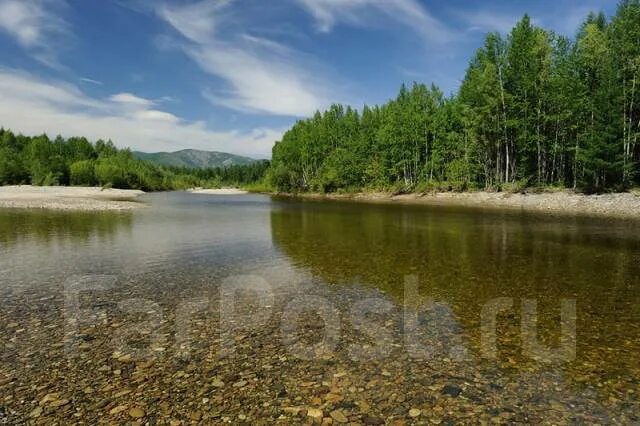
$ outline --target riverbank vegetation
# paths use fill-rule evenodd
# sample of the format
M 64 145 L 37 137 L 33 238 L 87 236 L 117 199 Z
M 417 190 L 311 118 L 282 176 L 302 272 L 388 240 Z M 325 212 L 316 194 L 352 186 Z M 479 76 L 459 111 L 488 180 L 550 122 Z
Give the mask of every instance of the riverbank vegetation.
M 358 110 L 340 105 L 296 123 L 274 147 L 269 182 L 281 192 L 350 192 L 368 190 L 416 191 L 485 189 L 492 190 L 519 190 L 530 187 L 576 188 L 586 191 L 623 190 L 639 184 L 640 174 L 640 0 L 623 0 L 611 21 L 602 14 L 589 14 L 573 40 L 534 25 L 528 15 L 522 18 L 507 37 L 491 32 L 471 61 L 458 94 L 447 96 L 435 85 L 414 84 L 410 87 L 402 86 L 397 97 L 383 105 Z
M 436 85 L 402 85 L 397 97 L 383 105 L 360 109 L 334 104 L 328 110 L 297 122 L 273 148 L 272 161 L 258 161 L 247 165 L 208 169 L 165 167 L 134 158 L 129 149 L 118 149 L 109 141 L 97 141 L 94 145 L 82 137 L 49 139 L 46 135 L 27 137 L 0 129 L 0 184 L 111 186 L 124 189 L 163 190 L 202 187 L 238 186 L 255 191 L 346 193 L 366 191 L 412 192 L 484 190 L 514 192 L 532 188 L 550 190 L 571 188 L 587 192 L 624 191 L 640 184 L 640 0 L 623 0 L 611 20 L 601 14 L 589 14 L 573 40 L 536 26 L 526 14 L 506 37 L 490 32 L 472 59 L 458 93 L 447 97 Z
M 268 161 L 257 161 L 248 165 L 206 169 L 194 169 L 159 166 L 147 161 L 136 159 L 129 149 L 117 149 L 111 141 L 98 140 L 95 144 L 82 137 L 63 138 L 59 136 L 52 140 L 46 135 L 31 137 L 15 134 L 8 130 L 0 129 L 0 185 L 31 184 L 41 186 L 67 185 L 82 186 L 98 186 L 149 191 L 184 189 L 196 187 L 214 188 L 226 185 L 232 186 L 253 184 L 262 180 L 269 163 Z

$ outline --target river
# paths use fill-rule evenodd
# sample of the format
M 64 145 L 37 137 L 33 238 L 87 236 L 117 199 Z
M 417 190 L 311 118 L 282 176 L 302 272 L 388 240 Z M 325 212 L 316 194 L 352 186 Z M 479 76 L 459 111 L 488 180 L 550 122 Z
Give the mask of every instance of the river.
M 0 423 L 148 422 L 152 424 L 225 423 L 301 423 L 331 418 L 334 423 L 392 424 L 396 422 L 473 423 L 480 421 L 543 423 L 640 421 L 640 222 L 425 206 L 286 199 L 261 195 L 215 196 L 180 193 L 145 194 L 149 207 L 128 212 L 81 213 L 0 209 L 0 345 Z

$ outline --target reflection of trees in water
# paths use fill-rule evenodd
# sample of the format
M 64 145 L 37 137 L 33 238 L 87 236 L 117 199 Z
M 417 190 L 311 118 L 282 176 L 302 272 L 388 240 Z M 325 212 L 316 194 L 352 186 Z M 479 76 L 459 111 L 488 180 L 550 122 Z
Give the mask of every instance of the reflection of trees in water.
M 480 315 L 482 307 L 489 300 L 500 297 L 513 298 L 514 307 L 498 318 L 498 343 L 505 366 L 535 368 L 522 356 L 520 336 L 521 299 L 537 300 L 539 339 L 555 347 L 560 341 L 560 301 L 564 298 L 577 300 L 577 361 L 570 365 L 575 377 L 586 382 L 622 377 L 631 380 L 640 379 L 640 362 L 636 355 L 640 350 L 640 237 L 637 223 L 614 222 L 610 223 L 587 219 L 556 219 L 514 214 L 491 214 L 468 211 L 339 203 L 301 203 L 271 212 L 271 225 L 274 244 L 298 265 L 329 284 L 358 283 L 380 289 L 401 303 L 403 296 L 403 282 L 406 275 L 418 276 L 420 296 L 444 302 L 451 307 L 464 332 L 477 349 L 480 336 Z
M 47 243 L 59 240 L 84 241 L 94 237 L 102 240 L 112 237 L 118 229 L 124 228 L 129 229 L 132 224 L 132 214 L 128 212 L 61 212 L 41 210 L 0 210 L 0 242 L 7 246 L 26 239 L 34 239 Z

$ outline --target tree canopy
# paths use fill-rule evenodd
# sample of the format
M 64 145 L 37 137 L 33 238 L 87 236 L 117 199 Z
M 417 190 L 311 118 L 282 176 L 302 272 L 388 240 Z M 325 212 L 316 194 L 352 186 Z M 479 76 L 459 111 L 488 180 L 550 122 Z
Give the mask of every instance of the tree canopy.
M 467 188 L 510 189 L 534 186 L 557 186 L 579 188 L 587 191 L 620 190 L 640 183 L 640 100 L 638 94 L 640 66 L 640 0 L 623 0 L 611 20 L 601 14 L 588 14 L 574 40 L 536 26 L 526 14 L 507 36 L 491 32 L 472 58 L 458 94 L 447 97 L 434 85 L 415 84 L 401 87 L 398 96 L 381 106 L 365 107 L 361 110 L 335 105 L 295 124 L 274 147 L 269 180 L 280 191 L 320 191 L 324 192 L 396 188 L 408 191 L 431 187 L 462 190 Z
M 506 37 L 490 32 L 471 60 L 458 93 L 447 97 L 435 84 L 402 85 L 397 97 L 380 106 L 364 106 L 361 110 L 338 104 L 298 122 L 273 147 L 271 164 L 265 161 L 242 166 L 203 170 L 163 167 L 135 159 L 128 149 L 118 149 L 109 141 L 100 140 L 93 144 L 81 137 L 49 139 L 46 135 L 27 137 L 0 129 L 0 184 L 27 183 L 38 185 L 111 185 L 115 187 L 159 190 L 227 184 L 245 185 L 266 183 L 277 190 L 290 192 L 311 191 L 322 192 L 372 190 L 417 191 L 431 189 L 463 190 L 468 189 L 517 190 L 529 187 L 570 187 L 587 191 L 622 190 L 640 183 L 640 0 L 622 0 L 611 20 L 601 13 L 589 13 L 573 40 L 536 26 L 526 14 Z
M 223 185 L 244 185 L 256 183 L 262 180 L 269 165 L 269 161 L 257 161 L 248 165 L 203 169 L 176 168 L 159 166 L 149 162 L 136 159 L 129 149 L 117 149 L 111 141 L 99 140 L 94 144 L 82 137 L 63 138 L 59 136 L 52 140 L 46 135 L 31 137 L 16 135 L 11 131 L 0 128 L 0 185 L 15 184 L 51 185 L 108 186 L 127 189 L 141 189 L 147 191 L 182 189 L 197 187 L 215 187 Z

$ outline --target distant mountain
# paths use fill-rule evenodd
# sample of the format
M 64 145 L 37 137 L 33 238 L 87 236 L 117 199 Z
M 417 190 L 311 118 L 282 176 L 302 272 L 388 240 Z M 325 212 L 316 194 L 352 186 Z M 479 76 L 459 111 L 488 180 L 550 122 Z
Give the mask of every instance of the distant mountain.
M 203 151 L 188 149 L 170 153 L 168 152 L 148 153 L 136 151 L 132 152 L 138 159 L 149 161 L 160 165 L 180 167 L 197 168 L 204 168 L 223 167 L 235 165 L 245 165 L 256 161 L 250 158 L 227 153 L 210 151 Z

